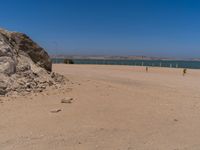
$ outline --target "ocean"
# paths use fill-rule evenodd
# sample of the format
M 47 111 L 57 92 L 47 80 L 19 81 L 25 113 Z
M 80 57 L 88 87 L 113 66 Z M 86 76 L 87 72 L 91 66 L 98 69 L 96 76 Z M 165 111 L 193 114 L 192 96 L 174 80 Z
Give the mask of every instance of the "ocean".
M 107 65 L 121 65 L 138 66 L 144 66 L 161 67 L 180 68 L 200 69 L 200 61 L 177 61 L 159 60 L 116 60 L 98 59 L 72 59 L 75 65 L 76 64 L 90 64 Z M 60 58 L 53 58 L 52 61 L 54 63 L 63 63 L 64 61 L 64 59 Z

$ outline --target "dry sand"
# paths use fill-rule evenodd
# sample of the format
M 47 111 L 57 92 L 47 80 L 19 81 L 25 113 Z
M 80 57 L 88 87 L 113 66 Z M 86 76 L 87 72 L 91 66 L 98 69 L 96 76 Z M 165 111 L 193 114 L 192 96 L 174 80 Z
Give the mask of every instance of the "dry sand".
M 0 103 L 0 150 L 200 150 L 200 70 L 188 70 L 187 76 L 182 77 L 182 69 L 150 68 L 148 73 L 145 72 L 145 67 L 89 65 L 53 65 L 54 71 L 65 75 L 69 80 L 66 86 L 56 89 L 49 89 L 42 93 L 36 95 L 34 94 L 24 97 L 11 97 L 1 98 Z M 66 97 L 74 97 L 72 104 L 64 104 L 60 101 Z M 59 113 L 51 113 L 52 110 L 58 110 L 61 109 Z

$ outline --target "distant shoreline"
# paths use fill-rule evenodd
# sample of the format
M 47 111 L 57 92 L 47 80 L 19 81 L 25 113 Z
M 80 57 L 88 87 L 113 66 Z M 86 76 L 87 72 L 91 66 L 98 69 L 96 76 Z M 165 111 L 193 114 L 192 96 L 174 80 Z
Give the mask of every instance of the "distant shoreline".
M 140 61 L 144 60 L 148 60 L 163 61 L 199 61 L 200 63 L 200 58 L 172 58 L 156 57 L 140 56 L 112 56 L 96 55 L 98 56 L 94 55 L 84 55 L 86 56 L 82 55 L 51 55 L 49 56 L 53 59 L 56 58 L 65 59 L 63 58 L 74 59 L 83 59 L 88 60 L 86 59 L 93 60 L 140 60 Z
M 155 60 L 133 59 L 97 59 L 91 58 L 85 59 L 87 58 L 82 59 L 68 58 L 66 58 L 72 62 L 71 64 L 81 64 L 106 65 L 120 65 L 137 66 L 143 66 L 156 67 L 160 67 L 177 68 L 183 68 L 196 69 L 200 69 L 200 61 L 192 61 L 186 60 L 188 61 L 178 60 Z M 65 63 L 65 58 L 52 58 L 52 62 L 55 64 Z

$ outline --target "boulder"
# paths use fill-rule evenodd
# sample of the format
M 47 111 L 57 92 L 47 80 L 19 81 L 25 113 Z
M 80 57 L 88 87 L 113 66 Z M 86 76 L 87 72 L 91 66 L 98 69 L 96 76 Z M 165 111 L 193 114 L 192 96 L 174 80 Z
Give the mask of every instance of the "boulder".
M 3 95 L 14 92 L 20 93 L 27 92 L 25 93 L 36 92 L 41 92 L 47 88 L 48 86 L 52 86 L 64 83 L 64 77 L 58 74 L 52 72 L 52 65 L 51 60 L 48 54 L 45 50 L 32 40 L 25 34 L 16 32 L 11 32 L 1 29 L 0 30 L 0 95 Z
M 32 40 L 25 34 L 16 32 L 11 32 L 1 29 L 0 30 L 0 51 L 1 51 L 2 51 L 4 55 L 8 56 L 8 55 L 13 57 L 13 54 L 15 57 L 21 55 L 29 56 L 32 61 L 39 66 L 46 69 L 48 71 L 52 71 L 52 65 L 51 60 L 48 54 L 45 50 Z M 1 52 L 0 52 L 0 56 L 2 56 L 1 53 Z

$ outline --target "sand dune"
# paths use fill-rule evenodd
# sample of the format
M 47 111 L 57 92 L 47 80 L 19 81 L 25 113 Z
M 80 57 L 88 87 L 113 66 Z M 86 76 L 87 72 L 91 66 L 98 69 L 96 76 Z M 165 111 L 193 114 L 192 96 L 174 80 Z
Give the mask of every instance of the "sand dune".
M 189 70 L 185 77 L 182 76 L 182 69 L 160 68 L 150 68 L 148 73 L 145 72 L 145 67 L 121 66 L 85 65 L 59 65 L 53 65 L 53 70 L 66 76 L 69 80 L 65 86 L 52 89 L 47 89 L 45 92 L 24 97 L 12 97 L 0 98 L 0 150 L 200 150 L 200 145 L 200 70 Z M 61 99 L 72 96 L 73 100 L 71 104 L 62 104 Z M 57 113 L 52 113 L 51 110 L 62 110 Z

